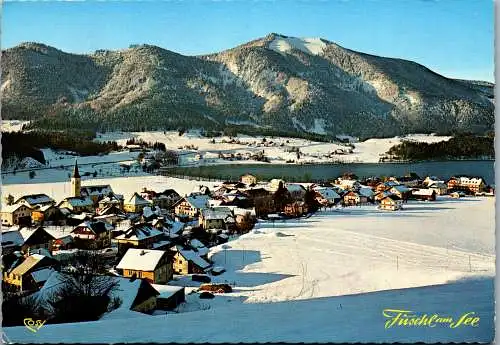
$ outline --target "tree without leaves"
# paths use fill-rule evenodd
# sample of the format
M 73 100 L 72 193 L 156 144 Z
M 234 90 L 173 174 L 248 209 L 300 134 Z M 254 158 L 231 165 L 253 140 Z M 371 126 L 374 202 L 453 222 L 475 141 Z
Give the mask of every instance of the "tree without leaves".
M 71 273 L 67 272 L 61 273 L 60 277 L 62 288 L 50 298 L 48 303 L 52 312 L 52 317 L 51 322 L 56 323 L 89 321 L 100 319 L 101 315 L 117 305 L 116 300 L 112 300 L 112 292 L 116 291 L 119 286 L 118 280 L 112 276 L 106 275 L 105 263 L 103 257 L 95 251 L 79 251 L 72 258 L 69 263 L 73 268 Z

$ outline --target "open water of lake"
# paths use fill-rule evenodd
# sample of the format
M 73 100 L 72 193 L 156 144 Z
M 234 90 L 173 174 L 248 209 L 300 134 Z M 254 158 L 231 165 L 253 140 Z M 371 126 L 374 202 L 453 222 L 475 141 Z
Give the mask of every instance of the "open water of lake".
M 279 178 L 296 181 L 317 180 L 324 180 L 333 179 L 347 172 L 356 174 L 359 178 L 379 176 L 402 176 L 411 172 L 415 173 L 423 178 L 429 175 L 436 176 L 443 180 L 459 175 L 482 177 L 487 184 L 494 184 L 494 161 L 434 161 L 432 162 L 402 163 L 366 163 L 319 165 L 292 165 L 260 164 L 256 165 L 244 164 L 223 165 L 183 168 L 174 169 L 175 173 L 193 176 L 198 176 L 229 179 L 236 180 L 243 174 L 247 173 L 254 174 L 263 179 Z

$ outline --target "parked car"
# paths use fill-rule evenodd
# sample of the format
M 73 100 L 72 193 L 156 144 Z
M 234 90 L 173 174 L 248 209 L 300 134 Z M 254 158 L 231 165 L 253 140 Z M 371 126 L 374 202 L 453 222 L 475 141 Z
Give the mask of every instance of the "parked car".
M 116 248 L 105 248 L 100 251 L 100 254 L 105 257 L 115 257 L 118 253 L 118 248 L 114 247 Z
M 230 285 L 226 284 L 202 284 L 199 289 L 201 291 L 206 291 L 220 293 L 228 293 L 232 292 L 232 289 Z
M 192 281 L 202 282 L 205 283 L 209 283 L 211 282 L 211 278 L 209 276 L 205 275 L 193 274 L 191 278 L 192 278 Z

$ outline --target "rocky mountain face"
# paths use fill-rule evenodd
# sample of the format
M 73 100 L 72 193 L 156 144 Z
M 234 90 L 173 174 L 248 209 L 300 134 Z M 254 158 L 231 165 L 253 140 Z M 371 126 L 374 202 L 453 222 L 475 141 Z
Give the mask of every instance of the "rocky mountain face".
M 120 51 L 97 51 L 90 55 L 74 55 L 37 43 L 26 43 L 2 52 L 2 117 L 12 119 L 34 119 L 38 125 L 53 128 L 90 128 L 102 130 L 132 130 L 186 128 L 220 129 L 233 126 L 258 130 L 272 130 L 290 133 L 345 134 L 360 136 L 385 136 L 411 132 L 459 130 L 466 131 L 482 131 L 492 129 L 494 124 L 493 83 L 448 79 L 414 62 L 370 55 L 350 50 L 323 39 L 301 39 L 274 34 L 265 37 L 219 53 L 203 56 L 184 56 L 155 46 L 143 45 Z

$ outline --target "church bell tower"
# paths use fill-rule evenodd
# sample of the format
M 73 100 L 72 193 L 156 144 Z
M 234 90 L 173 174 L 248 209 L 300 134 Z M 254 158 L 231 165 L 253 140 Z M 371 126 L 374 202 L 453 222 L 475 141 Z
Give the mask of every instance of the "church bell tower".
M 79 173 L 77 162 L 75 160 L 75 164 L 72 177 L 71 178 L 71 187 L 72 195 L 70 196 L 76 197 L 80 197 L 81 195 L 81 177 Z

